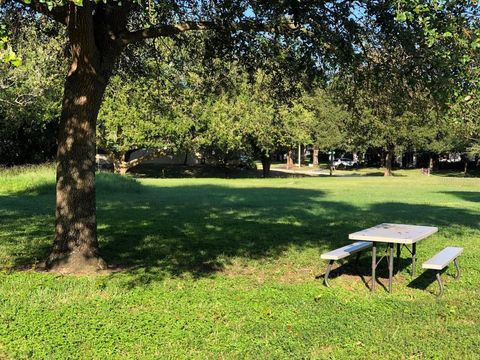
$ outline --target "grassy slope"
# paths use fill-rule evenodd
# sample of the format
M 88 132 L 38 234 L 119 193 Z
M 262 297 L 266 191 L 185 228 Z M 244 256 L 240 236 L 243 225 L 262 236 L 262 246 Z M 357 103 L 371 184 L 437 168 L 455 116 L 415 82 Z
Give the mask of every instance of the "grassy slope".
M 52 237 L 54 213 L 53 172 L 52 168 L 38 168 L 31 172 L 0 173 L 0 267 L 0 358 L 92 358 L 292 358 L 479 358 L 480 324 L 479 282 L 480 278 L 480 180 L 418 176 L 417 172 L 403 173 L 409 176 L 386 179 L 377 177 L 343 178 L 242 179 L 234 180 L 210 179 L 120 179 L 108 174 L 99 175 L 98 204 L 99 236 L 104 254 L 109 263 L 125 266 L 130 270 L 106 276 L 76 277 L 13 270 L 34 263 L 45 256 Z M 462 278 L 458 283 L 452 280 L 453 269 L 446 271 L 446 294 L 441 302 L 435 300 L 433 278 L 418 267 L 419 278 L 411 282 L 406 254 L 391 296 L 380 286 L 376 294 L 370 294 L 362 279 L 368 280 L 369 256 L 362 257 L 359 277 L 348 264 L 333 272 L 332 289 L 325 288 L 315 276 L 324 273 L 324 264 L 318 259 L 321 251 L 348 243 L 347 233 L 386 221 L 439 226 L 441 231 L 418 245 L 419 264 L 448 244 L 463 246 L 466 252 L 461 256 Z M 385 269 L 379 274 L 385 284 Z

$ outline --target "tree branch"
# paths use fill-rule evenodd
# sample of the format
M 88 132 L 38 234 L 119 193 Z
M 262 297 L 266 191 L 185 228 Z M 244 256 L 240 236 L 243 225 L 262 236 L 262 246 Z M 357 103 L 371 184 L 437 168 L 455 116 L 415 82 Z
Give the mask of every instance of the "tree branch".
M 126 162 L 129 169 L 130 168 L 136 166 L 145 161 L 155 159 L 161 156 L 167 156 L 168 154 L 165 150 L 161 149 L 158 149 L 151 152 L 130 161 Z
M 55 6 L 50 10 L 46 4 L 42 3 L 38 0 L 32 0 L 27 3 L 25 0 L 13 0 L 18 3 L 29 8 L 50 18 L 56 21 L 65 25 L 67 24 L 68 11 L 68 7 L 64 5 L 60 6 Z
M 209 21 L 189 22 L 179 23 L 171 25 L 161 25 L 131 32 L 128 32 L 120 35 L 119 39 L 124 45 L 150 38 L 163 37 L 169 37 L 189 31 L 204 31 L 211 30 L 232 32 L 233 31 L 244 31 L 267 32 L 287 33 L 288 32 L 298 31 L 309 35 L 313 34 L 305 28 L 294 24 L 291 20 L 286 20 L 280 23 L 276 24 L 263 23 L 251 20 L 246 21 L 226 24 Z
M 162 156 L 167 156 L 172 154 L 164 149 L 156 149 L 152 150 L 146 152 L 145 155 L 140 156 L 132 160 L 128 161 L 125 158 L 125 152 L 118 153 L 109 151 L 108 156 L 114 164 L 115 169 L 124 169 L 125 171 L 142 163 L 148 160 L 152 160 L 158 158 Z

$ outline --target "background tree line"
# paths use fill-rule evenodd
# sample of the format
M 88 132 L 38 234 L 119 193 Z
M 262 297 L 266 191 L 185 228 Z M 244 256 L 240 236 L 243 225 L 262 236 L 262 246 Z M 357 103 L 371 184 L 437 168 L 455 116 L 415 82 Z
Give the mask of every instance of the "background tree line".
M 218 56 L 205 57 L 208 47 L 203 36 L 189 35 L 179 40 L 150 40 L 146 46 L 133 48 L 124 56 L 108 87 L 99 115 L 97 145 L 111 157 L 116 172 L 123 173 L 145 160 L 180 152 L 201 153 L 204 157 L 225 165 L 240 155 L 261 160 L 267 176 L 273 154 L 280 152 L 287 153 L 300 144 L 313 145 L 314 149 L 326 152 L 333 149 L 349 152 L 362 152 L 375 148 L 382 156 L 387 175 L 391 172 L 394 154 L 410 151 L 432 155 L 432 160 L 441 152 L 456 152 L 465 155 L 478 153 L 478 82 L 476 45 L 470 45 L 470 53 L 464 53 L 465 45 L 459 47 L 455 57 L 446 62 L 440 58 L 435 66 L 453 69 L 470 82 L 462 91 L 453 92 L 455 76 L 432 78 L 426 67 L 440 55 L 434 46 L 419 49 L 410 29 L 404 28 L 393 18 L 381 25 L 387 28 L 378 32 L 374 21 L 366 21 L 361 43 L 366 57 L 355 68 L 329 76 L 313 73 L 314 81 L 307 82 L 302 76 L 299 54 L 277 49 L 254 66 Z M 45 22 L 37 26 L 23 25 L 9 43 L 23 59 L 22 67 L 3 62 L 0 99 L 1 163 L 7 165 L 41 162 L 54 159 L 60 106 L 58 95 L 62 89 L 64 57 L 55 55 L 66 47 L 62 32 Z M 130 153 L 140 149 L 151 149 L 146 156 L 130 160 Z M 390 36 L 393 31 L 404 38 Z M 264 51 L 260 45 L 255 51 Z

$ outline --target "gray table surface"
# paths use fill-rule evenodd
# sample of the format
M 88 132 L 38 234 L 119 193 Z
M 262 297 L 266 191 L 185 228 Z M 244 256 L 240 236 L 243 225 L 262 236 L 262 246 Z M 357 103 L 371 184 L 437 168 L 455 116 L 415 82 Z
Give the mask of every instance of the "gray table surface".
M 388 243 L 407 244 L 413 244 L 437 232 L 438 228 L 436 227 L 402 224 L 382 223 L 373 227 L 349 234 L 349 239 L 367 241 Z

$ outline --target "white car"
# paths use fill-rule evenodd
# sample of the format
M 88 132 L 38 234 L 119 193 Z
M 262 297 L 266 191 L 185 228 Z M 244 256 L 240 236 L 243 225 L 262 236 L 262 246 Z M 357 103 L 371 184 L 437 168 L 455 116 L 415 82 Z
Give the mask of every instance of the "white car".
M 358 162 L 348 158 L 338 158 L 333 161 L 333 165 L 335 168 L 342 167 L 354 167 L 358 166 Z

